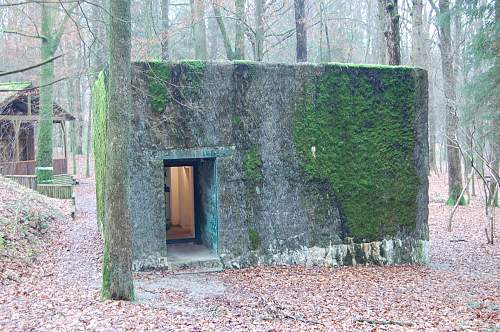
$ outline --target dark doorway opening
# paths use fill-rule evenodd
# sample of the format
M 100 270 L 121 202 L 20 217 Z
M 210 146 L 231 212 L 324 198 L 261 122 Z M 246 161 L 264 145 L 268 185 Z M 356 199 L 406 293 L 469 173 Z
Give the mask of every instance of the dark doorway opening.
M 186 159 L 164 160 L 165 215 L 166 225 L 166 237 L 167 243 L 174 243 L 191 242 L 203 245 L 217 252 L 218 238 L 217 201 L 216 170 L 216 158 L 200 158 L 198 159 Z

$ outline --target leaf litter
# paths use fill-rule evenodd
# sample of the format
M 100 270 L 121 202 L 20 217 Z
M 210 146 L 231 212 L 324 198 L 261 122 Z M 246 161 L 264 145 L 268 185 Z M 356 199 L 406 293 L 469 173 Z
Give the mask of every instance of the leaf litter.
M 102 242 L 96 227 L 95 204 L 95 188 L 93 179 L 81 179 L 77 188 L 77 216 L 75 220 L 69 218 L 69 203 L 42 197 L 0 178 L 0 228 L 2 261 L 0 283 L 0 331 L 34 330 L 39 331 L 129 331 L 133 330 L 172 331 L 345 331 L 407 331 L 500 330 L 500 241 L 488 246 L 484 233 L 485 221 L 479 197 L 472 198 L 470 206 L 459 208 L 454 219 L 452 233 L 445 230 L 451 207 L 443 205 L 446 199 L 446 175 L 430 177 L 430 266 L 365 266 L 332 268 L 318 267 L 257 267 L 238 270 L 227 270 L 221 273 L 176 275 L 165 270 L 134 274 L 137 300 L 132 303 L 117 301 L 101 301 L 99 295 Z

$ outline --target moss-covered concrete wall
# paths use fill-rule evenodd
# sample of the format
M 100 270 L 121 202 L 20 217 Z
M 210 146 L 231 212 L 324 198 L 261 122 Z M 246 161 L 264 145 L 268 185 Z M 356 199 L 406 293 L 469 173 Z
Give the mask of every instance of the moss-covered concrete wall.
M 134 251 L 137 259 L 151 256 L 151 262 L 162 258 L 165 224 L 161 160 L 167 159 L 173 150 L 194 154 L 207 149 L 225 149 L 233 152 L 216 158 L 215 165 L 217 188 L 216 203 L 218 227 L 217 250 L 227 265 L 300 263 L 318 259 L 339 264 L 420 262 L 425 259 L 425 242 L 427 238 L 427 79 L 425 71 L 406 67 L 354 66 L 339 64 L 307 65 L 260 64 L 249 62 L 206 63 L 197 61 L 187 61 L 179 63 L 139 63 L 134 66 L 133 85 L 133 128 L 128 165 L 133 175 L 130 201 L 134 223 Z

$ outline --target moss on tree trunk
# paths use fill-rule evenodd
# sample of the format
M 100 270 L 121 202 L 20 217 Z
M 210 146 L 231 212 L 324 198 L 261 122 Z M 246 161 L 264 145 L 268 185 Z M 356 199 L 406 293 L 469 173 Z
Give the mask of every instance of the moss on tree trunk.
M 109 75 L 107 93 L 107 114 L 106 121 L 107 133 L 105 185 L 106 207 L 104 230 L 103 278 L 101 295 L 104 299 L 125 300 L 134 300 L 134 291 L 132 273 L 132 233 L 128 201 L 129 183 L 128 169 L 122 164 L 127 158 L 131 112 L 131 71 L 130 56 L 131 48 L 130 1 L 120 0 L 110 0 L 109 5 L 110 19 L 108 26 Z

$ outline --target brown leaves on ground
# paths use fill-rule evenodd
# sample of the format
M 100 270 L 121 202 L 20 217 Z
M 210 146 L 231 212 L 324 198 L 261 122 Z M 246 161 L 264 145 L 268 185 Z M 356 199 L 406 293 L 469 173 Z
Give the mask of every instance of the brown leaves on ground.
M 38 241 L 47 231 L 50 224 L 55 220 L 65 218 L 61 212 L 63 208 L 60 201 L 54 200 L 38 194 L 21 186 L 14 182 L 0 176 L 0 285 L 15 282 L 19 282 L 24 275 L 31 272 L 31 268 L 41 250 Z
M 469 207 L 460 207 L 456 214 L 452 233 L 446 231 L 446 223 L 451 207 L 444 206 L 446 186 L 444 176 L 431 178 L 430 230 L 431 240 L 431 266 L 409 266 L 320 268 L 288 267 L 263 267 L 239 270 L 230 270 L 217 274 L 176 275 L 160 271 L 136 274 L 135 283 L 138 300 L 134 303 L 99 301 L 101 241 L 96 229 L 93 184 L 90 180 L 83 180 L 77 188 L 77 220 L 64 219 L 52 221 L 38 261 L 31 267 L 32 274 L 15 283 L 9 283 L 0 288 L 0 330 L 122 330 L 195 331 L 216 330 L 228 331 L 251 330 L 263 331 L 332 330 L 500 330 L 500 245 L 487 245 L 484 233 L 485 219 L 477 196 Z

